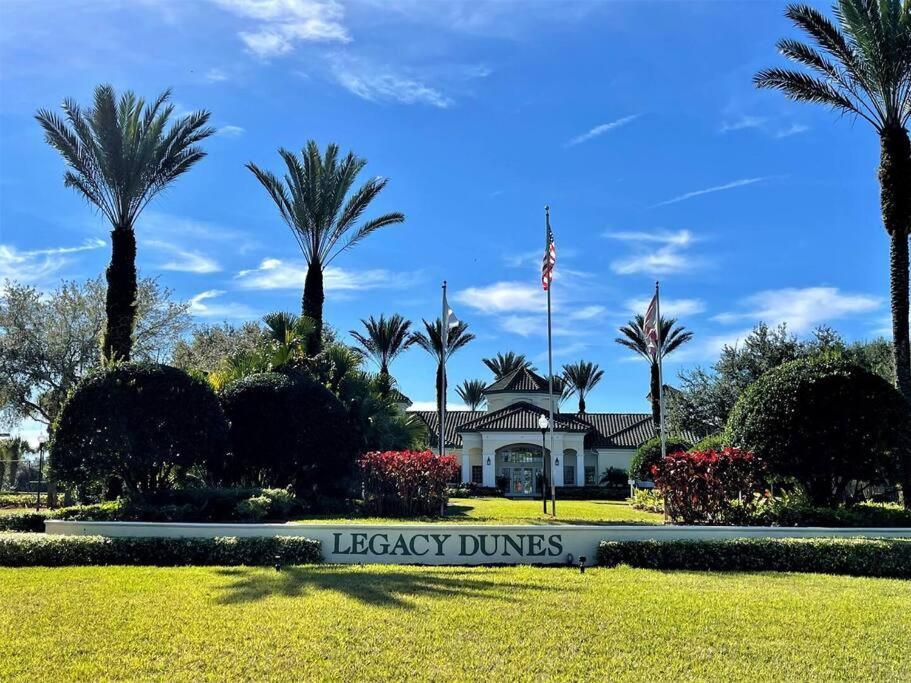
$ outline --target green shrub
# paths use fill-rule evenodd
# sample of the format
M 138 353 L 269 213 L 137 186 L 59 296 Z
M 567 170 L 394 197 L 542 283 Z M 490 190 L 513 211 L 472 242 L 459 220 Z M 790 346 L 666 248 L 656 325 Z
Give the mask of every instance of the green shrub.
M 725 434 L 721 433 L 705 437 L 699 441 L 690 448 L 690 452 L 715 450 L 713 451 L 720 451 L 729 446 L 730 444 Z
M 121 363 L 92 373 L 82 381 L 64 404 L 55 425 L 50 457 L 53 476 L 61 483 L 81 487 L 99 487 L 112 478 L 120 481 L 132 495 L 154 497 L 171 488 L 176 480 L 191 469 L 208 466 L 223 461 L 228 445 L 227 421 L 217 399 L 207 384 L 173 367 L 152 363 Z
M 774 498 L 760 499 L 756 505 L 743 507 L 735 504 L 728 523 L 742 525 L 795 527 L 834 527 L 879 528 L 911 527 L 911 510 L 905 509 L 898 504 L 884 503 L 862 503 L 849 507 L 828 507 L 814 506 L 801 497 L 787 495 Z
M 119 565 L 181 566 L 187 565 L 206 566 L 265 566 L 274 564 L 278 555 L 282 564 L 306 564 L 320 562 L 322 558 L 320 542 L 300 537 L 223 537 L 210 539 L 200 538 L 109 538 L 97 536 L 53 536 L 30 534 L 0 535 L 0 567 Z
M 911 539 L 840 539 L 828 538 L 780 539 L 742 539 L 691 541 L 602 541 L 598 550 L 598 564 L 605 566 L 628 565 L 636 568 L 711 571 L 766 571 L 809 572 L 879 577 L 911 578 Z
M 252 497 L 239 503 L 236 509 L 237 516 L 243 519 L 254 521 L 260 521 L 264 519 L 268 516 L 271 502 L 268 497 L 261 495 Z
M 44 522 L 47 517 L 47 513 L 39 512 L 27 512 L 4 515 L 0 515 L 0 531 L 5 532 L 19 532 L 40 533 L 44 532 Z
M 628 486 L 619 487 L 601 486 L 574 486 L 556 487 L 556 495 L 558 500 L 623 500 L 626 496 L 628 492 Z
M 6 509 L 27 508 L 33 506 L 36 501 L 36 493 L 2 493 L 0 496 L 0 509 Z
M 652 480 L 651 467 L 659 462 L 661 458 L 661 444 L 660 437 L 653 437 L 642 444 L 631 459 L 629 467 L 629 475 L 637 480 Z M 670 454 L 688 450 L 692 445 L 689 441 L 675 436 L 667 436 L 666 441 L 666 452 Z
M 637 488 L 634 492 L 633 497 L 628 499 L 632 507 L 635 509 L 659 513 L 664 513 L 664 501 L 660 492 L 656 489 Z
M 886 380 L 858 366 L 831 357 L 818 357 L 788 362 L 766 373 L 740 396 L 729 418 L 727 433 L 732 443 L 753 453 L 765 463 L 771 475 L 796 481 L 815 505 L 830 506 L 846 500 L 849 487 L 856 481 L 875 483 L 895 481 L 911 453 L 911 410 L 902 395 Z

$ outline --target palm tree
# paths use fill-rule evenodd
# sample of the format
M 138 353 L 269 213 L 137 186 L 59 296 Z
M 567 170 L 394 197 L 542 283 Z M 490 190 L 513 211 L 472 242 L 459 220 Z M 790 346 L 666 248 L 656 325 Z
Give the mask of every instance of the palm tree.
M 379 365 L 380 385 L 384 396 L 388 394 L 392 385 L 389 372 L 389 363 L 414 343 L 414 339 L 409 333 L 411 322 L 405 319 L 400 314 L 393 314 L 388 319 L 382 314 L 377 321 L 372 315 L 367 320 L 361 319 L 366 331 L 366 335 L 354 330 L 349 333 L 363 348 L 366 354 L 372 358 Z
M 642 315 L 635 315 L 633 319 L 619 329 L 623 336 L 615 339 L 616 342 L 630 349 L 645 359 L 650 363 L 650 395 L 653 419 L 656 429 L 660 423 L 660 405 L 659 400 L 660 392 L 657 354 L 653 356 L 648 347 L 648 340 L 643 329 L 644 319 Z M 682 326 L 677 326 L 677 320 L 673 318 L 666 319 L 662 315 L 660 322 L 661 358 L 665 357 L 692 339 L 693 333 Z
M 781 90 L 789 99 L 826 105 L 843 114 L 861 118 L 873 126 L 880 138 L 879 175 L 882 219 L 890 241 L 891 302 L 895 382 L 902 394 L 911 401 L 911 347 L 909 343 L 909 236 L 911 232 L 911 146 L 907 125 L 911 111 L 911 3 L 898 0 L 838 0 L 832 9 L 840 27 L 833 23 L 819 11 L 805 5 L 789 4 L 784 14 L 815 41 L 822 51 L 794 39 L 781 39 L 777 45 L 782 55 L 816 73 L 777 68 L 761 70 L 753 79 L 757 87 Z
M 277 367 L 285 364 L 295 357 L 306 356 L 307 350 L 307 345 L 313 330 L 313 323 L 309 318 L 297 316 L 287 312 L 278 311 L 265 315 L 262 320 L 266 327 L 267 337 L 275 344 L 274 361 Z
M 307 349 L 312 356 L 320 352 L 324 300 L 323 271 L 340 254 L 358 243 L 379 228 L 405 221 L 404 214 L 397 212 L 384 214 L 357 224 L 364 211 L 386 186 L 388 179 L 376 177 L 369 180 L 351 194 L 352 187 L 367 162 L 350 152 L 340 161 L 338 145 L 329 144 L 322 156 L 315 140 L 310 140 L 299 156 L 283 148 L 278 150 L 288 170 L 282 179 L 250 162 L 247 166 L 265 188 L 277 206 L 281 217 L 291 229 L 308 264 L 302 301 L 302 314 L 314 321 L 314 328 Z
M 585 413 L 585 396 L 600 382 L 604 375 L 604 371 L 600 369 L 598 365 L 591 362 L 581 360 L 576 363 L 563 365 L 563 379 L 568 390 L 567 397 L 576 394 L 578 398 L 578 413 Z
M 493 373 L 496 379 L 499 379 L 518 369 L 523 368 L 533 369 L 532 363 L 526 359 L 525 354 L 517 354 L 511 351 L 504 353 L 497 353 L 496 357 L 482 359 L 482 361 Z
M 447 337 L 447 349 L 443 350 L 441 321 L 438 317 L 433 323 L 423 320 L 426 332 L 417 332 L 412 335 L 413 342 L 429 353 L 437 361 L 436 388 L 437 410 L 441 411 L 446 393 L 446 380 L 443 365 L 454 353 L 475 339 L 475 335 L 467 331 L 468 325 L 463 320 L 449 330 Z
M 103 355 L 106 360 L 129 360 L 137 307 L 136 242 L 134 228 L 139 215 L 153 198 L 205 156 L 205 152 L 195 145 L 215 132 L 207 125 L 210 115 L 208 111 L 198 111 L 178 119 L 168 128 L 174 109 L 168 89 L 148 104 L 131 91 L 124 92 L 118 100 L 111 85 L 102 85 L 95 88 L 92 108 L 83 111 L 73 99 L 64 100 L 62 107 L 66 119 L 45 108 L 37 111 L 36 118 L 44 130 L 46 142 L 60 153 L 69 168 L 64 175 L 64 185 L 73 188 L 106 217 L 111 225 L 112 254 L 107 270 L 106 325 L 103 341 Z
M 482 380 L 477 379 L 473 380 L 466 380 L 456 388 L 456 392 L 466 405 L 472 410 L 477 410 L 486 399 L 483 392 L 486 387 L 486 383 Z

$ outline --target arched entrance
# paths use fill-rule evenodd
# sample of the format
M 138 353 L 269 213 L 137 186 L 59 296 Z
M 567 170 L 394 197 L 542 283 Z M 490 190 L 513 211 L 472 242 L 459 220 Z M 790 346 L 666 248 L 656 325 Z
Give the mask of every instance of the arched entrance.
M 496 453 L 498 468 L 497 475 L 505 479 L 505 489 L 508 496 L 532 496 L 540 493 L 541 479 L 544 466 L 544 460 L 541 446 L 528 443 L 521 443 L 505 446 L 497 449 Z

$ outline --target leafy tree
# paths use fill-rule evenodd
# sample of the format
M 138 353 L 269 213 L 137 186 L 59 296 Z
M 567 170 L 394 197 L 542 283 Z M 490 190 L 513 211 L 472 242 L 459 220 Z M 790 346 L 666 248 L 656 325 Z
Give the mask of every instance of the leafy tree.
M 567 391 L 567 396 L 578 395 L 578 413 L 585 413 L 585 396 L 600 382 L 604 375 L 604 371 L 600 369 L 598 365 L 587 361 L 581 360 L 576 363 L 563 365 L 563 378 Z
M 833 356 L 825 355 L 791 361 L 766 373 L 746 390 L 736 403 L 728 421 L 727 434 L 730 443 L 752 452 L 766 463 L 771 474 L 797 481 L 815 505 L 828 505 L 852 501 L 852 482 L 879 483 L 896 479 L 904 472 L 906 485 L 911 461 L 911 411 L 905 399 L 888 381 L 864 369 Z
M 454 353 L 475 339 L 475 335 L 467 331 L 468 325 L 463 320 L 448 331 L 446 349 L 443 348 L 441 319 L 437 318 L 433 323 L 423 320 L 426 332 L 417 332 L 412 335 L 413 342 L 422 348 L 436 360 L 437 364 L 436 380 L 437 410 L 441 411 L 446 394 L 447 382 L 444 371 L 444 361 L 448 361 Z
M 532 363 L 528 360 L 524 354 L 517 354 L 511 351 L 504 353 L 497 353 L 496 357 L 482 359 L 482 361 L 491 371 L 497 380 L 502 378 L 520 368 L 526 368 L 534 370 Z
M 34 452 L 34 450 L 27 441 L 18 437 L 0 439 L 0 489 L 4 488 L 5 483 L 11 488 L 15 488 L 17 483 L 17 477 L 20 463 L 25 455 Z
M 207 111 L 195 112 L 176 121 L 168 128 L 174 109 L 168 89 L 148 105 L 131 91 L 124 92 L 119 100 L 110 84 L 95 88 L 93 107 L 84 112 L 74 100 L 65 99 L 63 105 L 66 121 L 48 109 L 40 109 L 35 116 L 44 130 L 46 142 L 60 153 L 69 168 L 64 175 L 64 185 L 74 189 L 107 218 L 111 225 L 112 255 L 107 271 L 106 324 L 102 348 L 106 360 L 130 361 L 137 313 L 138 290 L 136 267 L 136 242 L 134 229 L 138 216 L 153 198 L 206 155 L 196 144 L 215 132 L 207 125 L 210 115 Z
M 238 327 L 225 323 L 214 325 L 204 325 L 194 328 L 189 340 L 180 340 L 175 346 L 171 358 L 171 364 L 188 372 L 194 372 L 207 375 L 218 370 L 228 358 L 235 358 L 262 348 L 266 341 L 266 336 L 261 326 L 255 322 L 248 322 Z
M 650 396 L 652 407 L 653 421 L 657 428 L 660 422 L 660 397 L 658 357 L 649 350 L 649 343 L 644 330 L 644 317 L 638 314 L 618 331 L 624 336 L 616 338 L 617 343 L 633 351 L 650 363 Z M 660 322 L 660 337 L 661 347 L 659 352 L 662 359 L 692 339 L 693 333 L 677 323 L 675 318 L 666 318 L 662 316 Z
M 873 126 L 880 138 L 879 178 L 882 219 L 891 241 L 890 258 L 893 349 L 896 387 L 911 401 L 911 347 L 909 343 L 909 234 L 911 230 L 911 146 L 907 126 L 911 111 L 911 3 L 898 0 L 837 0 L 833 7 L 838 27 L 816 9 L 804 5 L 790 4 L 785 15 L 815 42 L 818 48 L 793 39 L 782 39 L 776 45 L 783 56 L 807 68 L 810 72 L 776 68 L 765 69 L 756 74 L 754 81 L 758 87 L 778 89 L 792 100 L 826 105 L 839 113 L 861 118 Z
M 0 294 L 0 414 L 3 422 L 11 424 L 27 418 L 49 426 L 54 421 L 63 402 L 81 378 L 101 364 L 100 344 L 105 325 L 105 284 L 99 276 L 84 282 L 64 281 L 52 291 L 43 293 L 32 287 L 8 281 Z M 155 279 L 139 280 L 136 302 L 137 321 L 133 331 L 133 357 L 142 361 L 166 358 L 190 326 L 189 303 L 172 300 L 172 291 L 160 286 Z
M 383 393 L 388 394 L 392 387 L 389 371 L 389 366 L 392 361 L 415 342 L 409 331 L 411 323 L 398 314 L 393 314 L 388 319 L 382 314 L 377 321 L 373 316 L 361 321 L 365 328 L 366 335 L 353 329 L 350 333 L 361 346 L 366 354 L 378 364 Z
M 487 385 L 483 380 L 476 379 L 474 380 L 465 380 L 456 388 L 456 392 L 465 404 L 472 410 L 477 410 L 485 402 L 486 398 L 483 392 Z
M 662 455 L 660 435 L 649 439 L 642 444 L 631 459 L 629 467 L 629 475 L 638 480 L 652 480 L 651 468 L 660 462 Z M 665 441 L 666 454 L 670 454 L 689 450 L 693 444 L 683 438 L 672 435 L 667 435 Z
M 351 194 L 352 187 L 367 162 L 350 152 L 340 161 L 338 145 L 330 144 L 322 155 L 315 141 L 310 140 L 299 156 L 283 148 L 278 151 L 288 170 L 282 179 L 250 162 L 247 166 L 265 188 L 275 203 L 283 220 L 291 229 L 308 264 L 302 303 L 302 314 L 313 321 L 314 327 L 308 342 L 308 353 L 315 354 L 321 351 L 324 301 L 323 272 L 339 254 L 354 246 L 380 227 L 403 222 L 406 217 L 400 212 L 388 213 L 357 224 L 366 209 L 385 187 L 388 179 L 373 177 Z
M 113 477 L 120 480 L 131 494 L 142 497 L 154 497 L 166 491 L 192 468 L 218 467 L 228 449 L 228 426 L 217 398 L 204 382 L 170 366 L 134 362 L 121 363 L 96 371 L 83 380 L 63 406 L 54 427 L 50 453 L 51 470 L 56 480 L 71 486 L 93 486 Z

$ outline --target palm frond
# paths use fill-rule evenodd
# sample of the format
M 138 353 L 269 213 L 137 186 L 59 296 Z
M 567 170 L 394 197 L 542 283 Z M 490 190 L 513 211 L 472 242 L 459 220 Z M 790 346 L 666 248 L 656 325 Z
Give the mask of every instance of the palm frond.
M 483 380 L 477 379 L 472 380 L 466 380 L 456 387 L 456 392 L 465 404 L 472 410 L 477 410 L 485 401 L 484 389 L 486 388 L 486 384 Z

